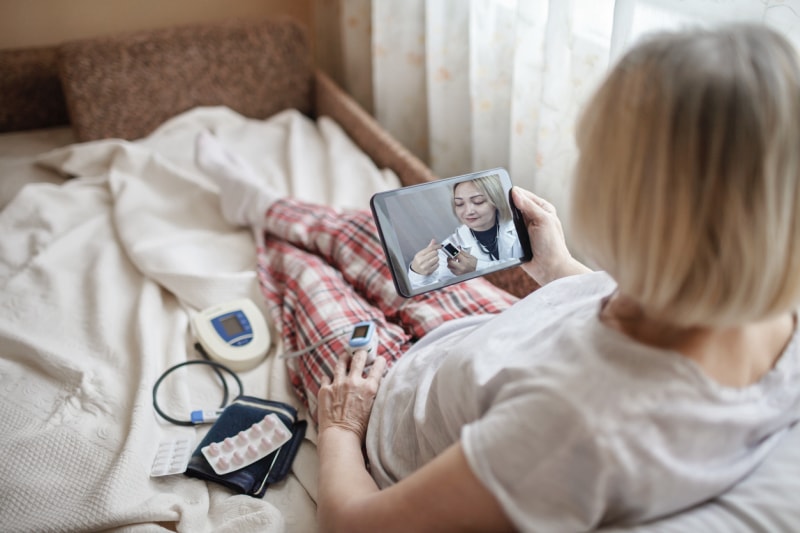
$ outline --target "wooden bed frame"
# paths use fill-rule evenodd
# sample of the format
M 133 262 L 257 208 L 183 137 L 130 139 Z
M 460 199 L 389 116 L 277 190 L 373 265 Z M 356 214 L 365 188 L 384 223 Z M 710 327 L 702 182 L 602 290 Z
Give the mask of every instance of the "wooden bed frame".
M 311 117 L 328 116 L 337 122 L 378 167 L 392 169 L 405 186 L 438 179 L 423 162 L 402 146 L 329 77 L 312 64 L 307 32 L 299 23 L 287 16 L 257 21 L 231 20 L 213 24 L 186 26 L 75 41 L 52 47 L 0 51 L 0 133 L 70 125 L 78 141 L 117 138 L 132 140 L 145 136 L 167 119 L 197 106 L 226 106 L 249 118 L 264 119 L 287 108 L 295 108 Z M 496 285 L 521 297 L 538 287 L 519 267 L 486 276 Z

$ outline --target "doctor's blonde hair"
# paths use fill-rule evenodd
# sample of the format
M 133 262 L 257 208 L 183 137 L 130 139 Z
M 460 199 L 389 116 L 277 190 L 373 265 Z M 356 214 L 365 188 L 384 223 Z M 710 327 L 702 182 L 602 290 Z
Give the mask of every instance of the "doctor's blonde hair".
M 738 25 L 712 30 L 697 30 L 654 36 L 635 47 L 616 65 L 586 107 L 577 129 L 579 156 L 573 187 L 571 214 L 577 245 L 619 282 L 619 291 L 637 301 L 648 314 L 677 325 L 728 326 L 761 319 L 793 309 L 800 300 L 800 69 L 797 52 L 786 38 L 764 26 Z
M 473 183 L 498 211 L 498 218 L 501 223 L 512 220 L 512 214 L 506 198 L 506 194 L 501 183 L 499 175 L 493 174 L 487 176 L 483 176 L 469 180 L 461 181 L 453 185 L 451 199 L 451 207 L 456 218 L 458 217 L 455 211 L 455 192 L 457 187 L 464 183 Z

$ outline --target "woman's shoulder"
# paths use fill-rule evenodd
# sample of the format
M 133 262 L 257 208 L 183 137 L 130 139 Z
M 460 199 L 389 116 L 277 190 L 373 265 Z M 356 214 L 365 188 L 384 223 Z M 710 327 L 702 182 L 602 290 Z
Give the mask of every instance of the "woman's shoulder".
M 595 300 L 610 295 L 617 287 L 616 281 L 607 273 L 603 271 L 593 271 L 585 273 L 567 276 L 554 280 L 529 294 L 525 299 L 544 300 L 550 302 L 570 305 L 586 299 Z

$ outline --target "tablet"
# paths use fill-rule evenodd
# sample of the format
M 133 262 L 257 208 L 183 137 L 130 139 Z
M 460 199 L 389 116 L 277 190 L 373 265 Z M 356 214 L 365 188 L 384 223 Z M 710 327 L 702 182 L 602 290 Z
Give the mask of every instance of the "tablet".
M 532 258 L 528 235 L 521 213 L 514 205 L 510 194 L 512 183 L 508 172 L 502 168 L 492 169 L 378 193 L 373 196 L 370 203 L 373 215 L 397 292 L 404 297 L 411 297 L 486 274 L 518 266 Z

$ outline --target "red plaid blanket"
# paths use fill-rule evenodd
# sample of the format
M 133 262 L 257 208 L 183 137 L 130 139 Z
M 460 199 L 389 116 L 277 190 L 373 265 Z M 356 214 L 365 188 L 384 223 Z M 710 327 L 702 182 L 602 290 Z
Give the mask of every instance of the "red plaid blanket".
M 378 353 L 391 365 L 418 339 L 447 320 L 479 314 L 499 313 L 518 299 L 480 277 L 408 299 L 397 295 L 371 213 L 365 210 L 340 210 L 283 198 L 266 212 L 264 222 L 264 244 L 258 248 L 258 274 L 261 290 L 268 303 L 272 320 L 279 325 L 285 352 L 295 351 L 315 344 L 335 332 L 344 331 L 358 321 L 371 320 L 376 323 L 379 342 Z M 293 387 L 314 418 L 316 411 L 316 398 L 323 374 L 332 377 L 336 359 L 346 351 L 347 335 L 341 334 L 303 355 L 287 360 Z

